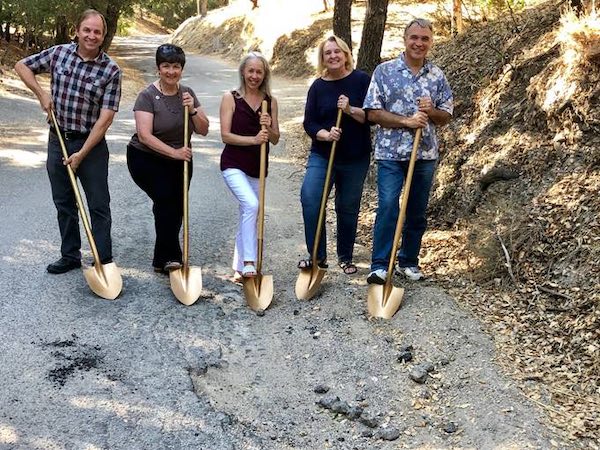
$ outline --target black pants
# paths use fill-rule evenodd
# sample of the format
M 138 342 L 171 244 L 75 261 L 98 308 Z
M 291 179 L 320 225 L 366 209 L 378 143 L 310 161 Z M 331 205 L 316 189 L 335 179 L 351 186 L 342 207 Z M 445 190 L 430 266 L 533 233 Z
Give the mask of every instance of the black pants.
M 109 155 L 106 142 L 103 138 L 88 154 L 77 169 L 76 174 L 80 181 L 86 196 L 93 235 L 96 244 L 100 259 L 103 263 L 112 260 L 110 196 L 108 188 L 108 163 Z M 57 136 L 50 131 L 48 143 L 47 169 L 51 186 L 53 200 L 57 209 L 57 214 L 61 238 L 61 253 L 63 257 L 74 260 L 81 260 L 81 255 L 80 251 L 81 245 L 78 210 L 74 192 L 68 174 L 67 169 L 63 164 L 63 156 Z M 70 155 L 80 150 L 86 138 L 65 140 L 66 152 Z
M 167 261 L 182 261 L 182 253 L 179 238 L 183 217 L 183 161 L 167 159 L 151 153 L 144 152 L 128 145 L 127 150 L 127 162 L 130 173 L 134 181 L 150 198 L 153 202 L 153 211 L 155 224 L 156 238 L 154 250 L 153 267 L 162 268 Z M 192 176 L 192 164 L 189 164 L 189 175 L 190 181 Z

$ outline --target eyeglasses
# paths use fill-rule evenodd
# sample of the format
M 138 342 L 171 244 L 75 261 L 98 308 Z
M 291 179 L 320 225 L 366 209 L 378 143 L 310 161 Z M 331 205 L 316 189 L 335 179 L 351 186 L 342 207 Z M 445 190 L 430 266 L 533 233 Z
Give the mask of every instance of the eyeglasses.
M 179 47 L 175 45 L 171 44 L 164 44 L 160 46 L 159 46 L 157 50 L 157 54 L 159 54 L 163 56 L 168 56 L 178 54 L 184 54 L 183 50 Z

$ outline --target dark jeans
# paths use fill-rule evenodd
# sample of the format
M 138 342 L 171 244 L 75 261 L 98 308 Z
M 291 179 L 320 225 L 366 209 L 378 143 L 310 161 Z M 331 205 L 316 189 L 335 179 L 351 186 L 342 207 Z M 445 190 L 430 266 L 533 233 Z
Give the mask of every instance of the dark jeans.
M 112 260 L 110 197 L 108 187 L 108 163 L 109 155 L 106 142 L 103 138 L 88 154 L 77 169 L 76 174 L 80 181 L 86 196 L 93 235 L 101 262 Z M 79 226 L 79 218 L 75 195 L 68 174 L 67 169 L 63 164 L 63 156 L 57 136 L 49 132 L 48 148 L 47 169 L 51 185 L 53 200 L 57 209 L 57 214 L 61 238 L 61 253 L 63 257 L 73 260 L 81 260 L 81 242 Z M 86 139 L 65 140 L 66 152 L 70 155 L 80 150 Z
M 150 198 L 153 202 L 153 209 L 156 237 L 153 261 L 153 267 L 162 268 L 169 261 L 182 261 L 182 254 L 179 237 L 183 219 L 183 161 L 169 159 L 150 153 L 144 152 L 128 145 L 127 150 L 127 162 L 129 171 L 134 181 Z M 192 178 L 193 165 L 189 163 L 189 178 Z
M 328 195 L 334 183 L 336 187 L 335 209 L 337 217 L 337 253 L 339 261 L 352 261 L 354 244 L 356 235 L 358 216 L 364 181 L 369 167 L 369 156 L 358 161 L 341 163 L 335 162 L 332 171 Z M 301 191 L 301 199 L 305 229 L 305 237 L 308 253 L 312 254 L 322 194 L 325 181 L 328 159 L 312 151 L 308 159 L 306 172 Z M 316 258 L 320 261 L 326 259 L 326 227 L 324 222 Z
M 388 161 L 380 160 L 378 164 L 378 207 L 374 230 L 373 250 L 371 270 L 383 269 L 387 270 L 397 221 L 399 213 L 399 197 L 407 174 L 409 161 Z M 436 160 L 417 160 L 415 166 L 407 209 L 406 219 L 403 227 L 402 242 L 398 255 L 398 266 L 403 267 L 418 266 L 418 255 L 420 250 L 422 238 L 427 226 L 426 211 L 436 166 Z

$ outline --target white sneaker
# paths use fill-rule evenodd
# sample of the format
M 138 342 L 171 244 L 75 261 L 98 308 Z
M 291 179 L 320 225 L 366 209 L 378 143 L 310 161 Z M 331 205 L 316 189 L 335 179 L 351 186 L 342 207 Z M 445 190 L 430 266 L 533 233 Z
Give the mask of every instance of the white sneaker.
M 396 268 L 396 272 L 401 275 L 403 275 L 410 280 L 414 281 L 418 281 L 425 277 L 423 273 L 422 273 L 418 267 L 414 266 L 412 267 L 398 267 Z
M 381 269 L 376 269 L 378 270 L 371 271 L 367 278 L 367 283 L 370 284 L 377 284 L 381 285 L 385 284 L 387 276 L 387 270 Z

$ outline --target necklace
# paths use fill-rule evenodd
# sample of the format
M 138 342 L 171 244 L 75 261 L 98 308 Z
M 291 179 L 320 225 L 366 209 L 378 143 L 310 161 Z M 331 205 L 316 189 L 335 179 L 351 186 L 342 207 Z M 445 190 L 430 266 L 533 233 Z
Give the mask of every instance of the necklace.
M 183 111 L 182 98 L 179 86 L 177 87 L 177 91 L 175 95 L 169 95 L 165 94 L 162 84 L 162 80 L 159 80 L 158 85 L 158 90 L 161 95 L 156 95 L 156 100 L 161 100 L 167 110 L 173 114 L 181 115 Z

